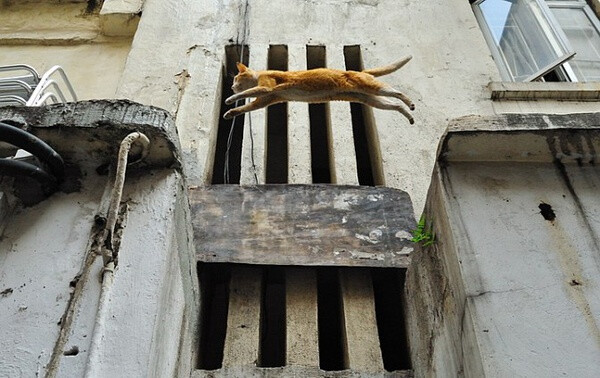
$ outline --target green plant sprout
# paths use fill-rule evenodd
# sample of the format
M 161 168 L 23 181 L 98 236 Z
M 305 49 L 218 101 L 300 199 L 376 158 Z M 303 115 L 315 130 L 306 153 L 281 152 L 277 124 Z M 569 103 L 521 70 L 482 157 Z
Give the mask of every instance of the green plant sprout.
M 414 237 L 410 240 L 415 243 L 421 243 L 425 247 L 433 245 L 435 242 L 435 234 L 433 233 L 432 226 L 427 227 L 426 222 L 424 215 L 422 215 L 417 225 L 417 228 L 411 232 Z

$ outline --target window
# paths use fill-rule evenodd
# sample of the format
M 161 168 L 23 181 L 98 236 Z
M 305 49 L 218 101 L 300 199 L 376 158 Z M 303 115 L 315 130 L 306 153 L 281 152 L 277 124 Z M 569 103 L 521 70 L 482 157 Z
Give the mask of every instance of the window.
M 576 54 L 565 67 L 571 81 L 580 81 L 585 82 L 596 81 L 600 81 L 600 23 L 598 18 L 584 0 L 565 0 L 561 1 L 546 1 L 546 2 L 574 50 Z
M 531 81 L 535 80 L 554 81 L 600 81 L 600 22 L 585 0 L 476 0 L 472 6 L 504 80 L 515 81 Z

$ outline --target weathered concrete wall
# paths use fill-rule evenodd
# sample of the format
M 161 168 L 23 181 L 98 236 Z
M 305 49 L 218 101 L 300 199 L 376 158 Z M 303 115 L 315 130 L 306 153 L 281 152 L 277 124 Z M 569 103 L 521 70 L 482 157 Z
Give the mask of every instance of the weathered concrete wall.
M 300 68 L 306 65 L 305 45 L 326 45 L 328 65 L 343 69 L 342 46 L 360 44 L 365 67 L 380 66 L 397 60 L 404 55 L 413 54 L 413 60 L 400 71 L 382 79 L 387 83 L 406 92 L 416 103 L 416 125 L 409 125 L 402 116 L 393 112 L 375 111 L 386 185 L 407 190 L 415 202 L 415 211 L 420 212 L 428 184 L 437 142 L 449 119 L 464 114 L 489 114 L 493 112 L 485 87 L 491 81 L 499 78 L 467 1 L 394 1 L 390 0 L 296 2 L 276 1 L 250 2 L 248 41 L 251 51 L 257 51 L 258 61 L 251 60 L 250 65 L 256 68 L 266 67 L 266 49 L 269 44 L 287 44 L 291 62 L 297 58 Z M 224 57 L 224 46 L 241 37 L 243 22 L 243 1 L 202 2 L 192 1 L 150 1 L 145 2 L 144 13 L 135 38 L 118 94 L 137 101 L 162 107 L 177 114 L 177 120 L 192 184 L 206 184 L 211 170 L 213 144 L 216 136 L 222 61 Z M 335 152 L 337 161 L 352 161 L 354 151 L 346 142 Z M 351 126 L 346 122 L 332 125 L 334 134 L 345 135 Z M 290 139 L 290 154 L 305 153 L 294 148 L 301 140 Z M 444 33 L 433 33 L 428 21 L 436 16 L 437 28 Z M 185 70 L 189 76 L 184 80 L 178 74 Z M 460 33 L 461 38 L 446 38 L 453 33 Z M 356 183 L 351 179 L 345 179 L 337 183 Z
M 594 110 L 595 102 L 491 102 L 488 83 L 499 80 L 499 74 L 467 0 L 438 1 L 386 0 L 352 1 L 250 1 L 246 42 L 250 45 L 250 65 L 256 69 L 266 68 L 266 51 L 271 43 L 288 45 L 290 70 L 306 68 L 306 45 L 325 45 L 327 49 L 327 65 L 343 69 L 344 63 L 342 49 L 343 45 L 361 45 L 364 67 L 381 66 L 410 53 L 414 59 L 400 71 L 382 79 L 405 93 L 416 102 L 415 125 L 408 125 L 401 115 L 388 111 L 374 110 L 383 168 L 383 184 L 406 190 L 414 201 L 416 214 L 421 213 L 434 161 L 437 143 L 449 119 L 464 115 L 518 112 L 584 112 Z M 224 46 L 244 39 L 244 1 L 226 1 L 213 2 L 148 0 L 117 95 L 161 107 L 176 114 L 191 184 L 200 185 L 210 183 L 220 99 L 221 73 L 224 57 Z M 348 110 L 341 104 L 332 104 L 332 139 L 336 184 L 356 184 Z M 295 183 L 310 183 L 310 154 L 307 150 L 307 113 L 305 104 L 290 104 L 289 113 L 290 179 Z M 255 152 L 260 182 L 264 182 L 264 112 L 258 110 L 254 115 Z M 244 142 L 243 173 L 249 166 L 248 142 Z M 432 18 L 436 20 L 435 28 L 430 27 Z
M 434 173 L 425 211 L 426 219 L 433 224 L 438 243 L 415 252 L 407 277 L 408 320 L 414 368 L 416 376 L 563 376 L 594 377 L 600 368 L 600 304 L 598 300 L 599 254 L 598 189 L 597 152 L 600 147 L 599 118 L 597 114 L 554 116 L 550 115 L 486 118 L 473 117 L 456 121 L 445 138 Z
M 15 2 L 6 2 L 0 5 L 0 65 L 27 64 L 35 68 L 40 75 L 54 65 L 63 66 L 80 100 L 114 98 L 119 80 L 124 69 L 126 60 L 131 46 L 131 39 L 139 17 L 131 18 L 129 12 L 100 17 L 98 11 L 88 12 L 86 3 L 79 2 L 57 3 L 43 2 L 37 3 Z M 130 17 L 128 22 L 118 22 L 113 19 L 120 17 Z
M 393 0 L 296 2 L 278 1 L 251 2 L 248 11 L 248 34 L 245 41 L 251 46 L 251 67 L 266 68 L 266 50 L 271 43 L 288 45 L 290 69 L 306 68 L 306 45 L 326 45 L 328 66 L 343 68 L 343 45 L 361 45 L 364 67 L 380 66 L 412 53 L 414 59 L 400 71 L 384 78 L 387 83 L 406 92 L 417 104 L 416 125 L 408 125 L 400 114 L 375 109 L 376 135 L 382 163 L 382 184 L 406 190 L 415 203 L 415 213 L 421 212 L 434 160 L 437 143 L 449 119 L 469 114 L 556 112 L 563 113 L 593 111 L 596 102 L 524 101 L 491 101 L 488 83 L 499 80 L 499 74 L 467 0 L 434 1 Z M 107 1 L 99 13 L 84 15 L 86 3 L 7 3 L 0 14 L 0 41 L 3 45 L 19 43 L 18 47 L 0 46 L 0 64 L 27 61 L 42 70 L 57 62 L 66 68 L 82 98 L 125 97 L 145 104 L 160 106 L 176 115 L 191 185 L 204 185 L 211 180 L 220 98 L 221 73 L 224 57 L 224 46 L 243 39 L 244 19 L 244 2 L 228 0 L 217 2 L 140 0 L 120 1 Z M 333 104 L 332 145 L 336 184 L 357 184 L 348 108 L 341 104 Z M 293 183 L 310 183 L 310 155 L 307 151 L 307 114 L 305 104 L 292 104 L 290 108 L 290 140 L 290 179 Z M 264 182 L 264 112 L 255 112 L 254 130 L 260 182 Z M 129 58 L 129 40 L 107 36 L 122 35 L 124 30 L 133 30 L 126 20 L 137 20 L 135 15 L 144 9 Z M 244 147 L 243 171 L 248 171 L 249 159 L 248 148 Z M 111 31 L 105 30 L 105 23 L 118 25 Z M 437 28 L 431 29 L 429 21 L 435 16 Z M 458 34 L 461 38 L 447 38 Z
M 102 192 L 104 178 L 92 177 L 84 183 L 81 193 L 57 194 L 50 199 L 33 207 L 22 209 L 7 217 L 5 230 L 0 243 L 0 293 L 0 339 L 0 376 L 11 377 L 25 377 L 45 373 L 61 329 L 61 321 L 74 288 L 69 285 L 80 272 L 88 246 L 89 234 Z
M 193 332 L 197 312 L 197 284 L 191 244 L 186 184 L 177 164 L 177 137 L 172 119 L 163 111 L 124 101 L 101 102 L 97 101 L 37 108 L 32 111 L 21 107 L 1 108 L 0 117 L 19 123 L 26 122 L 34 134 L 41 135 L 70 163 L 81 169 L 81 188 L 69 194 L 58 193 L 32 207 L 18 207 L 4 218 L 6 228 L 0 241 L 0 324 L 5 325 L 0 332 L 0 375 L 13 377 L 43 375 L 64 377 L 79 376 L 122 376 L 124 371 L 145 376 L 173 376 L 191 369 Z M 99 174 L 97 168 L 113 160 L 123 134 L 133 129 L 147 133 L 155 147 L 150 147 L 146 162 L 149 166 L 128 168 L 122 202 L 127 204 L 120 236 L 119 261 L 105 302 L 100 303 L 102 259 L 97 252 L 99 226 L 95 216 L 105 216 L 113 181 L 111 177 Z M 13 193 L 11 182 L 3 179 L 1 190 L 7 194 Z
M 29 63 L 41 71 L 56 63 L 66 68 L 81 98 L 122 97 L 164 108 L 175 116 L 190 182 L 182 185 L 180 173 L 159 172 L 150 177 L 136 177 L 128 195 L 134 199 L 122 247 L 124 262 L 115 279 L 115 297 L 109 311 L 119 319 L 106 334 L 111 339 L 100 350 L 102 374 L 119 374 L 125 367 L 137 372 L 174 375 L 177 340 L 182 340 L 182 351 L 190 352 L 195 309 L 194 275 L 184 231 L 189 223 L 183 185 L 205 185 L 210 181 L 219 112 L 224 46 L 243 39 L 243 1 L 149 0 L 107 1 L 103 11 L 84 16 L 85 3 L 4 1 L 0 7 L 0 64 Z M 478 161 L 443 170 L 436 168 L 427 213 L 433 215 L 440 242 L 429 251 L 416 256 L 408 297 L 419 291 L 411 311 L 413 355 L 418 374 L 463 375 L 519 373 L 528 363 L 549 373 L 548 365 L 567 371 L 578 362 L 583 368 L 596 365 L 597 346 L 583 331 L 592 333 L 598 306 L 588 288 L 594 285 L 595 264 L 587 251 L 594 239 L 586 234 L 554 235 L 563 216 L 553 223 L 532 223 L 541 216 L 525 201 L 491 208 L 484 199 L 516 194 L 516 184 L 526 182 L 538 190 L 536 199 L 561 203 L 559 215 L 572 209 L 559 195 L 555 172 L 548 168 L 528 168 L 527 174 L 512 171 L 512 166 L 483 163 L 472 152 L 495 150 L 495 160 L 529 158 L 548 148 L 543 139 L 506 139 L 496 134 L 492 143 L 468 145 L 460 156 Z M 251 46 L 250 66 L 264 69 L 269 44 L 287 44 L 290 69 L 306 68 L 306 45 L 325 45 L 329 67 L 344 67 L 343 45 L 361 45 L 364 67 L 381 66 L 410 53 L 415 57 L 405 68 L 382 79 L 410 96 L 417 104 L 414 126 L 397 113 L 373 110 L 382 164 L 382 184 L 409 192 L 417 215 L 423 209 L 439 140 L 450 119 L 470 114 L 486 117 L 495 113 L 580 112 L 596 110 L 596 102 L 524 101 L 492 101 L 488 84 L 500 78 L 467 0 L 383 0 L 303 1 L 250 1 L 247 43 Z M 1 244 L 0 302 L 10 301 L 0 309 L 0 318 L 17 327 L 1 331 L 0 345 L 8 357 L 0 368 L 10 375 L 44 373 L 54 349 L 57 374 L 83 373 L 99 290 L 99 262 L 89 265 L 89 275 L 76 289 L 83 299 L 74 309 L 70 332 L 61 334 L 57 323 L 68 305 L 69 283 L 80 270 L 88 246 L 93 214 L 100 208 L 104 178 L 97 178 L 91 165 L 81 193 L 60 194 L 38 205 L 16 213 Z M 332 150 L 337 184 L 356 184 L 348 104 L 332 104 Z M 295 165 L 289 181 L 310 184 L 310 156 L 307 141 L 308 113 L 306 104 L 290 104 L 290 161 Z M 572 325 L 568 331 L 585 339 L 586 352 L 578 356 L 570 348 L 566 365 L 552 365 L 568 347 L 547 336 L 555 332 L 573 341 L 566 331 L 552 326 Z M 594 206 L 595 168 L 569 166 L 567 172 L 584 185 L 585 210 Z M 264 182 L 265 112 L 253 113 L 260 184 Z M 495 350 L 513 330 L 545 341 L 552 352 L 541 351 L 510 337 L 511 349 Z M 530 238 L 523 230 L 531 230 L 534 260 L 510 243 L 511 254 L 497 248 L 516 237 Z M 540 315 L 527 309 L 531 302 L 542 308 L 545 329 L 529 327 Z M 191 362 L 188 354 L 181 355 L 179 374 L 187 374 Z M 478 234 L 482 226 L 492 230 L 495 243 L 488 243 Z M 243 171 L 249 172 L 248 135 L 245 131 Z M 475 288 L 465 283 L 481 271 L 486 280 Z M 135 29 L 139 10 L 144 12 L 132 43 L 126 36 Z M 594 220 L 594 212 L 576 211 L 577 219 Z M 549 127 L 573 126 L 567 122 L 542 121 Z M 554 307 L 545 307 L 541 297 L 546 289 Z M 75 225 L 65 231 L 46 219 Z M 465 273 L 466 262 L 485 261 Z M 487 210 L 502 211 L 500 220 L 488 216 Z M 467 167 L 484 172 L 470 178 Z M 533 273 L 520 267 L 542 265 Z M 572 213 L 568 227 L 579 226 Z M 537 176 L 548 188 L 530 181 Z M 456 194 L 446 185 L 457 181 Z M 485 251 L 471 247 L 474 242 L 484 245 Z M 557 247 L 552 256 L 539 252 Z M 542 189 L 555 191 L 542 199 Z M 31 308 L 38 311 L 34 316 L 24 316 Z M 496 167 L 507 171 L 496 178 Z M 575 273 L 577 285 L 566 279 Z M 42 250 L 57 250 L 48 255 L 38 254 Z M 549 237 L 557 238 L 555 244 L 546 244 Z M 56 340 L 60 335 L 62 345 L 56 350 Z M 503 119 L 508 126 L 518 119 Z M 489 188 L 484 196 L 477 188 Z M 587 370 L 571 370 L 584 376 Z M 498 265 L 511 267 L 496 272 Z M 40 297 L 49 286 L 48 296 Z

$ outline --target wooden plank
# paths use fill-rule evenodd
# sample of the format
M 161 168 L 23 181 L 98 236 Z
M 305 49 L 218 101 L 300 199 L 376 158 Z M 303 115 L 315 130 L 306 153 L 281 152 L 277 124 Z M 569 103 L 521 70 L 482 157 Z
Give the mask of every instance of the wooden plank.
M 310 126 L 308 104 L 300 102 L 290 102 L 288 105 L 288 143 L 289 147 L 288 168 L 288 182 L 291 184 L 312 184 Z M 292 44 L 288 46 L 288 66 L 290 71 L 295 70 L 306 70 L 307 66 L 306 59 L 306 46 L 303 44 Z
M 258 109 L 244 115 L 244 133 L 242 145 L 242 153 L 240 185 L 257 185 L 256 178 L 258 179 L 258 184 L 265 184 L 265 171 L 266 109 Z M 250 51 L 249 63 L 250 67 L 256 70 L 267 70 L 268 45 L 262 44 L 252 44 Z M 254 158 L 255 168 L 252 165 L 252 157 Z M 245 101 L 254 101 L 253 97 Z
M 198 261 L 280 265 L 302 265 L 325 266 L 330 265 L 392 267 L 407 267 L 410 253 L 413 249 L 410 231 L 416 228 L 410 197 L 404 192 L 393 188 L 336 186 L 328 185 L 266 185 L 250 187 L 230 186 L 218 186 L 189 189 L 194 239 Z
M 286 298 L 287 328 L 286 332 L 287 344 L 286 365 L 315 366 L 319 365 L 318 319 L 317 296 L 317 281 L 315 268 L 288 268 L 286 271 Z
M 332 159 L 331 166 L 333 183 L 345 185 L 359 185 L 357 170 L 357 166 L 352 125 L 351 108 L 349 102 L 329 102 L 331 128 L 331 143 L 330 148 L 332 152 Z M 327 67 L 345 70 L 345 64 L 343 46 L 339 45 L 330 45 L 327 50 Z
M 260 320 L 261 285 L 261 268 L 233 266 L 231 271 L 230 292 L 226 335 L 223 359 L 223 367 L 255 365 L 258 358 Z
M 383 361 L 380 347 L 375 310 L 374 297 L 370 272 L 363 269 L 347 269 L 340 272 L 342 296 L 346 334 L 348 362 L 350 369 L 365 372 L 383 372 Z

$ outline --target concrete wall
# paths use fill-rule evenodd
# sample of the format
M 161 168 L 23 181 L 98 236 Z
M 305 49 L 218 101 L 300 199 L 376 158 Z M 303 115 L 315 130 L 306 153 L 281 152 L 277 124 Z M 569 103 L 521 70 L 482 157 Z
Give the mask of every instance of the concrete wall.
M 119 32 L 123 27 L 115 22 L 108 30 L 104 26 L 99 11 L 88 12 L 88 5 L 84 2 L 53 3 L 49 2 L 34 3 L 20 2 L 0 4 L 0 65 L 27 64 L 35 68 L 40 75 L 54 65 L 61 65 L 66 72 L 80 100 L 114 98 L 131 45 L 131 35 Z M 137 20 L 131 19 L 130 24 L 137 25 Z
M 38 375 L 66 377 L 79 376 L 122 376 L 126 375 L 171 376 L 190 371 L 192 346 L 197 310 L 197 284 L 190 237 L 190 225 L 186 186 L 178 164 L 178 143 L 173 121 L 165 111 L 127 102 L 100 102 L 96 101 L 29 109 L 18 107 L 1 109 L 0 118 L 28 124 L 32 131 L 52 145 L 68 163 L 79 168 L 69 171 L 67 182 L 80 182 L 80 186 L 63 184 L 64 190 L 31 207 L 20 207 L 13 196 L 12 180 L 3 179 L 0 188 L 9 198 L 8 212 L 3 219 L 4 232 L 0 241 L 0 325 L 0 376 L 23 377 Z M 101 219 L 105 217 L 114 181 L 113 176 L 99 173 L 97 168 L 113 161 L 122 137 L 133 130 L 145 133 L 151 139 L 149 153 L 141 166 L 128 167 L 122 200 L 125 207 L 120 219 L 118 262 L 111 285 L 101 290 L 103 266 L 98 251 Z
M 529 101 L 491 102 L 488 83 L 499 80 L 499 74 L 467 0 L 437 1 L 394 1 L 390 0 L 295 2 L 277 0 L 265 2 L 251 2 L 248 12 L 248 26 L 246 40 L 250 47 L 250 67 L 265 69 L 269 44 L 288 44 L 290 70 L 306 68 L 305 45 L 325 45 L 327 49 L 327 65 L 336 68 L 344 68 L 342 46 L 360 44 L 365 68 L 387 64 L 411 53 L 414 59 L 400 71 L 382 79 L 405 93 L 416 102 L 415 125 L 409 125 L 401 115 L 390 111 L 374 110 L 376 132 L 380 145 L 384 185 L 407 190 L 414 202 L 417 215 L 422 209 L 433 165 L 437 143 L 449 120 L 462 115 L 519 112 L 584 112 L 594 110 L 594 103 L 547 101 L 543 103 Z M 206 184 L 210 182 L 220 100 L 221 71 L 224 58 L 224 46 L 243 39 L 244 19 L 243 1 L 200 2 L 147 0 L 139 27 L 117 96 L 162 107 L 176 114 L 191 184 Z M 338 184 L 357 184 L 351 140 L 349 109 L 345 104 L 332 104 L 332 147 Z M 289 159 L 301 166 L 298 174 L 290 164 L 290 177 L 296 183 L 309 183 L 311 169 L 305 167 L 311 155 L 306 152 L 306 104 L 289 104 Z M 259 181 L 264 183 L 264 112 L 253 113 Z M 248 170 L 250 159 L 246 153 L 241 170 Z M 246 152 L 249 135 L 246 131 L 244 144 Z M 436 19 L 435 29 L 429 22 Z
M 120 251 L 120 262 L 111 291 L 105 328 L 93 368 L 89 363 L 92 338 L 96 324 L 102 267 L 101 257 L 94 258 L 90 244 L 93 236 L 94 216 L 104 211 L 101 199 L 107 180 L 91 172 L 80 193 L 58 194 L 36 206 L 20 210 L 9 216 L 0 246 L 0 293 L 0 322 L 3 326 L 0 332 L 0 377 L 26 377 L 40 375 L 67 377 L 82 376 L 90 370 L 99 376 L 121 376 L 126 371 L 145 376 L 174 376 L 178 366 L 178 351 L 184 330 L 189 326 L 184 321 L 185 308 L 194 306 L 193 301 L 186 304 L 181 267 L 182 262 L 177 250 L 187 250 L 184 224 L 172 221 L 186 208 L 185 198 L 182 194 L 181 175 L 157 171 L 150 176 L 128 180 L 125 198 L 130 205 Z M 189 351 L 188 362 L 183 364 L 189 368 Z
M 247 41 L 251 50 L 250 65 L 256 69 L 266 68 L 266 51 L 269 44 L 288 44 L 291 68 L 306 68 L 305 45 L 326 45 L 328 66 L 344 69 L 342 46 L 360 44 L 365 67 L 377 67 L 394 61 L 411 53 L 414 59 L 401 70 L 382 79 L 405 93 L 416 102 L 415 124 L 410 126 L 401 115 L 390 111 L 374 110 L 383 163 L 385 185 L 408 190 L 415 203 L 415 211 L 419 212 L 422 207 L 438 140 L 449 119 L 466 114 L 493 114 L 493 109 L 485 87 L 490 81 L 500 79 L 467 1 L 394 1 L 390 0 L 295 2 L 277 0 L 265 2 L 250 2 Z M 240 38 L 243 26 L 241 1 L 202 2 L 192 1 L 163 1 L 147 0 L 118 94 L 133 100 L 162 107 L 177 114 L 177 122 L 192 184 L 206 184 L 210 178 L 218 112 L 221 74 L 225 46 Z M 339 103 L 341 115 L 332 124 L 333 139 L 343 140 L 350 134 L 349 106 Z M 351 143 L 338 143 L 334 152 L 336 160 L 351 165 L 355 155 Z M 300 148 L 302 141 L 290 134 L 290 154 L 299 156 L 298 161 L 309 159 Z M 345 171 L 353 167 L 337 166 L 339 183 L 354 184 L 357 179 Z M 254 125 L 259 145 L 264 134 L 260 113 L 256 112 Z M 428 20 L 434 18 L 443 32 L 433 33 Z M 295 121 L 299 128 L 308 127 L 306 118 Z M 189 75 L 184 82 L 177 75 L 184 70 Z M 261 151 L 256 151 L 258 165 L 262 166 Z M 461 38 L 446 38 L 453 34 L 460 34 Z M 298 104 L 298 112 L 308 105 Z
M 114 300 L 107 311 L 120 321 L 112 323 L 106 334 L 108 341 L 99 350 L 98 374 L 117 375 L 127 369 L 143 374 L 175 375 L 178 339 L 185 353 L 191 352 L 193 323 L 188 316 L 196 314 L 193 280 L 183 225 L 187 225 L 185 186 L 210 184 L 218 122 L 225 46 L 243 39 L 250 47 L 250 67 L 265 69 L 269 44 L 287 44 L 290 69 L 306 68 L 306 45 L 326 45 L 328 67 L 344 68 L 343 46 L 360 44 L 364 67 L 382 66 L 411 53 L 414 58 L 407 66 L 381 80 L 405 92 L 416 103 L 415 124 L 410 126 L 401 115 L 388 111 L 373 110 L 382 170 L 382 184 L 409 192 L 417 215 L 424 208 L 432 171 L 434 175 L 428 214 L 455 214 L 435 221 L 441 242 L 434 249 L 437 253 L 417 255 L 408 297 L 415 297 L 411 339 L 417 374 L 510 375 L 530 366 L 584 374 L 595 364 L 596 340 L 585 338 L 586 352 L 575 356 L 563 365 L 552 365 L 566 347 L 546 335 L 556 332 L 573 341 L 566 330 L 552 327 L 553 318 L 572 325 L 571 335 L 594 334 L 594 294 L 586 290 L 594 285 L 594 263 L 584 247 L 595 239 L 589 235 L 569 235 L 541 221 L 536 209 L 519 202 L 492 208 L 503 213 L 502 222 L 486 217 L 486 198 L 498 199 L 522 180 L 534 186 L 540 202 L 542 189 L 551 189 L 553 197 L 561 194 L 555 177 L 543 176 L 536 167 L 514 173 L 509 165 L 463 164 L 450 174 L 435 167 L 437 145 L 450 119 L 467 115 L 488 116 L 498 113 L 569 113 L 595 111 L 597 102 L 565 101 L 558 99 L 492 101 L 489 83 L 501 79 L 467 0 L 398 0 L 250 1 L 247 36 L 243 36 L 244 1 L 145 0 L 105 0 L 102 8 L 89 12 L 85 2 L 4 1 L 0 7 L 0 64 L 27 63 L 42 71 L 55 64 L 64 66 L 81 99 L 118 97 L 164 108 L 174 116 L 182 148 L 187 183 L 178 172 L 160 172 L 151 177 L 136 177 L 127 193 L 133 200 L 122 246 L 124 262 L 115 279 Z M 9 218 L 0 249 L 0 315 L 2 325 L 0 374 L 29 376 L 36 373 L 66 375 L 84 372 L 98 289 L 99 261 L 86 266 L 94 214 L 100 209 L 105 181 L 91 168 L 80 193 L 60 194 L 31 208 L 19 209 Z M 331 104 L 333 166 L 337 184 L 357 184 L 349 104 Z M 308 112 L 306 104 L 289 104 L 290 182 L 310 183 L 310 154 L 307 150 Z M 537 260 L 528 260 L 515 249 L 507 256 L 497 249 L 517 236 L 527 238 L 522 229 L 534 218 L 532 249 Z M 264 182 L 265 111 L 252 113 L 260 184 Z M 463 281 L 472 279 L 461 268 L 462 256 L 444 255 L 459 252 L 485 266 L 472 268 L 487 279 L 475 289 Z M 513 329 L 545 341 L 552 352 L 540 350 L 502 337 Z M 85 266 L 89 276 L 74 290 L 85 300 L 70 308 L 71 282 Z M 540 304 L 541 312 L 520 312 L 518 317 L 500 310 L 520 305 L 524 310 L 532 300 Z M 250 178 L 249 132 L 246 128 L 244 142 L 243 177 Z M 525 270 L 494 271 L 496 266 L 530 266 L 537 262 L 544 268 L 533 275 Z M 477 234 L 482 218 L 491 230 L 496 243 L 488 243 Z M 455 190 L 462 206 L 457 208 L 443 180 L 460 183 Z M 526 328 L 546 310 L 545 330 Z M 539 296 L 544 287 L 558 307 L 547 308 Z M 179 373 L 185 375 L 190 369 L 191 357 L 182 353 Z M 57 324 L 69 307 L 72 316 L 69 331 Z M 588 189 L 594 187 L 592 167 L 592 175 L 576 174 Z M 575 217 L 596 219 L 584 211 L 568 221 L 567 227 L 575 227 Z M 480 175 L 469 178 L 467 167 L 482 171 Z M 592 191 L 581 197 L 595 205 Z M 481 242 L 482 250 L 462 247 Z M 496 179 L 496 168 L 503 168 L 505 176 Z M 538 251 L 552 248 L 553 258 Z M 566 201 L 558 214 L 570 211 Z M 479 186 L 487 188 L 484 194 L 475 191 Z M 567 245 L 571 255 L 557 247 Z M 581 262 L 573 263 L 576 250 Z M 573 278 L 582 285 L 569 285 Z
M 599 119 L 596 113 L 588 115 L 553 116 L 549 115 L 462 119 L 457 121 L 444 139 L 430 189 L 425 213 L 436 234 L 437 242 L 432 246 L 417 249 L 407 276 L 407 312 L 415 376 L 564 376 L 594 377 L 600 368 L 600 327 L 598 292 L 598 253 L 600 224 L 598 220 L 598 173 L 595 165 L 600 139 L 598 132 Z

